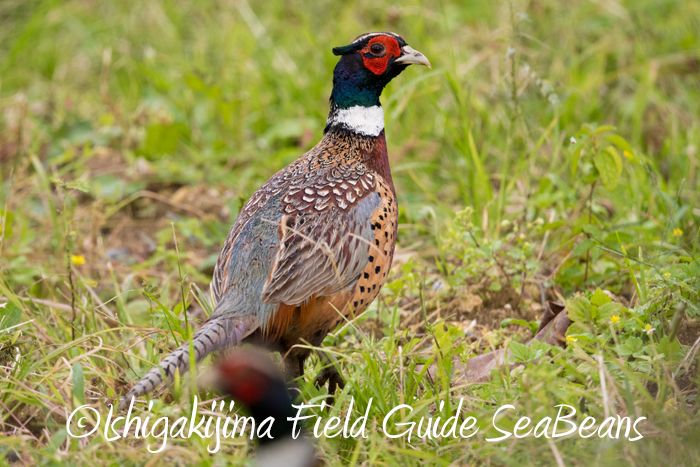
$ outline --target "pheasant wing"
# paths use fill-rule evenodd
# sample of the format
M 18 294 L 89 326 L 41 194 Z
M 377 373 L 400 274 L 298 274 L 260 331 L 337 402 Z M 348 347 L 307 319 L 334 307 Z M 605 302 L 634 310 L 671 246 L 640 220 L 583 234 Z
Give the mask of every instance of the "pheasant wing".
M 320 213 L 309 211 L 283 216 L 278 228 L 279 236 L 278 250 L 271 270 L 262 292 L 262 300 L 266 303 L 282 303 L 295 306 L 303 304 L 312 296 L 329 296 L 340 290 L 351 287 L 358 279 L 362 271 L 366 266 L 373 247 L 374 232 L 371 217 L 373 212 L 379 205 L 379 196 L 367 196 L 345 211 L 334 205 Z

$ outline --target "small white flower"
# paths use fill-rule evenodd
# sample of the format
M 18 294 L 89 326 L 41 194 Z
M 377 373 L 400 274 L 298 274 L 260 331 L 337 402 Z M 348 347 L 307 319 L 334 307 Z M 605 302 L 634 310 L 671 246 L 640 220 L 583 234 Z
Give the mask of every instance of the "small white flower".
M 572 136 L 570 139 L 570 141 L 572 144 L 576 144 L 577 143 L 576 139 Z
M 506 58 L 507 56 L 507 58 L 515 54 L 515 48 L 511 47 L 508 47 L 507 52 Z
M 0 308 L 6 308 L 6 307 L 8 303 L 9 302 L 4 302 L 0 304 Z

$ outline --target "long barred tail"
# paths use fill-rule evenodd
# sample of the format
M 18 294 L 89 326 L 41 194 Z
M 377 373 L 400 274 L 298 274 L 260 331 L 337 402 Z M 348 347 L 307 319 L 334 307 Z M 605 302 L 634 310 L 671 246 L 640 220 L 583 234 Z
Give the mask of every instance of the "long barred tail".
M 244 317 L 228 318 L 224 317 L 214 318 L 205 323 L 193 336 L 193 346 L 195 353 L 195 361 L 199 362 L 210 353 L 237 345 L 257 328 L 257 321 L 251 316 L 242 316 Z M 145 375 L 132 388 L 121 401 L 119 405 L 119 411 L 127 408 L 133 398 L 149 393 L 157 388 L 163 381 L 163 374 L 171 380 L 177 369 L 182 375 L 189 369 L 190 361 L 190 347 L 188 341 L 179 347 L 164 359 L 159 365 L 154 367 Z

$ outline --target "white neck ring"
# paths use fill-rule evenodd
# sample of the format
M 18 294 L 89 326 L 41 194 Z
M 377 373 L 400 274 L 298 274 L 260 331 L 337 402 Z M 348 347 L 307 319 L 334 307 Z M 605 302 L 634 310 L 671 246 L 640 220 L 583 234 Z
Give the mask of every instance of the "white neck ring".
M 346 109 L 338 109 L 329 116 L 327 123 L 329 126 L 338 125 L 343 125 L 346 129 L 367 136 L 378 136 L 384 128 L 384 112 L 382 106 L 363 107 L 365 106 L 354 106 Z

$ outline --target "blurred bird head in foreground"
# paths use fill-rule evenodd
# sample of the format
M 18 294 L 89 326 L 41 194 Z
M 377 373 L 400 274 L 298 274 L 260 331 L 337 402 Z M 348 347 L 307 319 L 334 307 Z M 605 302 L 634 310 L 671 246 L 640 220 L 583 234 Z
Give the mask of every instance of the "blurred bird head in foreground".
M 295 416 L 297 411 L 292 405 L 290 394 L 280 371 L 268 355 L 254 349 L 240 349 L 229 353 L 217 366 L 213 373 L 214 384 L 223 392 L 229 395 L 249 412 L 258 426 L 270 416 L 274 419 L 270 432 L 273 439 L 265 437 L 260 438 L 256 457 L 258 467 L 306 467 L 318 465 L 313 446 L 306 437 L 300 435 L 297 439 L 293 439 L 292 434 L 293 424 L 286 418 Z

